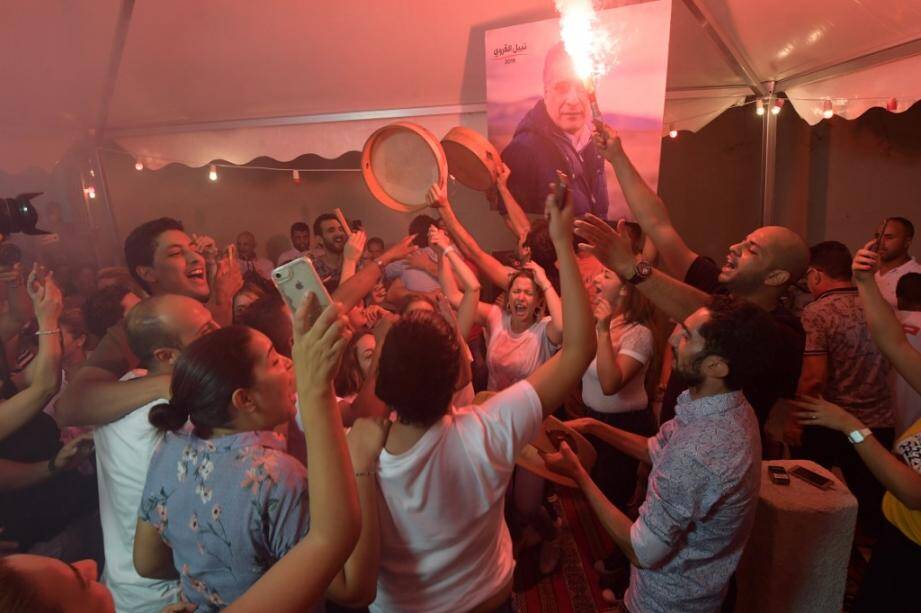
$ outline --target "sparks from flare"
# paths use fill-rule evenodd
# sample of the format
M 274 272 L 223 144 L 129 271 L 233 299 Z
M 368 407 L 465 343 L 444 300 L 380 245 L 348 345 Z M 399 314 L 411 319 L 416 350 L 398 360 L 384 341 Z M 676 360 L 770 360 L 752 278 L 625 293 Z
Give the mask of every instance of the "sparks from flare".
M 588 93 L 593 118 L 594 122 L 603 122 L 603 117 L 597 101 L 594 83 L 595 79 L 605 74 L 609 68 L 608 63 L 614 48 L 613 42 L 608 32 L 601 27 L 592 0 L 556 0 L 556 7 L 560 15 L 560 34 L 566 50 L 572 61 L 577 77 L 582 80 Z

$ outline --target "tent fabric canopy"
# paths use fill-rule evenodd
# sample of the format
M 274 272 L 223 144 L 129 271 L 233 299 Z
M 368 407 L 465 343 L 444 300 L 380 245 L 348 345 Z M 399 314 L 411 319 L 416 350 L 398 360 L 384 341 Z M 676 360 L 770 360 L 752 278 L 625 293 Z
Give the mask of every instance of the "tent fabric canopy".
M 419 0 L 320 2 L 221 0 L 204 2 L 109 0 L 75 3 L 46 0 L 10 0 L 0 5 L 0 52 L 4 89 L 0 102 L 0 169 L 18 173 L 31 166 L 51 168 L 72 142 L 103 132 L 152 168 L 173 160 L 197 166 L 218 158 L 242 163 L 262 154 L 285 160 L 307 152 L 332 157 L 360 147 L 373 129 L 397 118 L 411 117 L 440 136 L 453 124 L 485 130 L 484 32 L 492 28 L 555 17 L 554 0 L 471 0 L 433 3 Z M 798 114 L 811 123 L 820 122 L 825 97 L 834 101 L 836 113 L 850 119 L 895 97 L 902 111 L 921 96 L 921 6 L 911 0 L 813 0 L 803 3 L 738 0 L 673 0 L 665 126 L 694 130 L 758 91 L 786 92 Z M 621 0 L 604 2 L 606 8 L 632 2 Z

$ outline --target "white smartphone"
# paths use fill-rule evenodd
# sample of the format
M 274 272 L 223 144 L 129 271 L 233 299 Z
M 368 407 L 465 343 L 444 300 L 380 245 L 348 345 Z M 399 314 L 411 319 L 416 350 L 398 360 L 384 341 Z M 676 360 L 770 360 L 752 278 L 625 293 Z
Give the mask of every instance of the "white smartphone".
M 295 312 L 303 300 L 307 291 L 313 292 L 316 296 L 322 310 L 332 302 L 329 294 L 314 266 L 308 258 L 301 257 L 284 264 L 274 269 L 272 273 L 272 280 L 291 310 Z

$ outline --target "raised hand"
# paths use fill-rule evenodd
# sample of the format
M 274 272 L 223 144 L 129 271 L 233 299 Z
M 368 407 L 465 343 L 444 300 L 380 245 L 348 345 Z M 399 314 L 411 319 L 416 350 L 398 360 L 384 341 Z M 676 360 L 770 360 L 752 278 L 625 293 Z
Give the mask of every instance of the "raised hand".
M 437 270 L 435 264 L 426 252 L 422 250 L 416 250 L 408 255 L 405 259 L 409 267 L 431 273 Z
M 193 249 L 203 256 L 208 263 L 214 263 L 219 255 L 216 242 L 212 237 L 205 235 L 201 235 L 193 233 L 191 237 Z
M 356 262 L 364 252 L 367 236 L 366 232 L 362 230 L 359 230 L 352 233 L 348 238 L 343 248 L 343 257 Z
M 602 156 L 609 160 L 615 156 L 623 152 L 621 140 L 617 132 L 613 127 L 606 124 L 599 125 L 595 122 L 593 133 L 593 140 L 597 149 Z
M 242 289 L 244 283 L 242 274 L 236 254 L 236 246 L 232 244 L 227 247 L 225 254 L 216 259 L 214 265 L 208 267 L 210 289 L 217 297 L 219 301 L 227 302 Z
M 441 183 L 433 183 L 428 190 L 426 196 L 426 201 L 427 205 L 433 208 L 441 208 L 449 206 L 446 186 Z
M 556 202 L 555 189 L 555 184 L 550 183 L 550 191 L 545 202 L 545 216 L 548 220 L 548 228 L 551 239 L 555 244 L 567 243 L 571 243 L 573 231 L 574 212 L 573 199 L 571 190 L 566 190 L 566 197 L 565 202 L 562 207 Z
M 866 243 L 863 248 L 857 251 L 852 263 L 852 271 L 856 280 L 861 281 L 872 279 L 879 268 L 880 262 L 880 258 L 879 254 L 870 248 L 876 243 L 875 239 Z
M 411 254 L 418 250 L 418 246 L 413 242 L 417 236 L 414 234 L 403 238 L 403 239 L 389 248 L 380 258 L 385 264 L 404 259 Z
M 59 318 L 63 308 L 63 301 L 62 292 L 54 281 L 52 272 L 45 272 L 44 268 L 36 263 L 28 277 L 26 289 L 31 300 L 39 327 L 43 329 L 53 329 L 57 327 Z
M 610 326 L 610 323 L 613 316 L 613 310 L 609 301 L 604 298 L 599 298 L 594 307 L 594 316 L 596 320 L 596 324 L 599 329 L 609 330 Z
M 500 161 L 499 163 L 497 177 L 497 184 L 502 187 L 506 187 L 511 171 L 507 164 Z
M 332 303 L 319 313 L 319 303 L 315 294 L 309 291 L 293 316 L 293 354 L 299 394 L 301 389 L 320 390 L 328 389 L 339 367 L 343 354 L 351 335 L 347 319 L 340 304 Z
M 592 254 L 605 266 L 614 271 L 623 278 L 631 278 L 636 260 L 633 252 L 631 240 L 624 226 L 625 220 L 619 220 L 616 229 L 611 227 L 603 220 L 591 214 L 587 214 L 584 218 L 575 222 L 575 234 L 588 242 L 580 244 L 580 248 Z
M 391 423 L 386 417 L 363 417 L 356 420 L 347 436 L 347 442 L 354 469 L 358 472 L 372 470 L 375 465 L 387 438 Z
M 445 249 L 452 244 L 452 243 L 446 232 L 434 225 L 430 225 L 428 232 L 428 238 L 429 244 L 437 248 L 440 252 L 444 252 Z
M 532 271 L 536 282 L 538 286 L 542 291 L 546 291 L 546 288 L 551 284 L 543 268 L 533 260 L 530 260 L 522 265 L 522 268 Z

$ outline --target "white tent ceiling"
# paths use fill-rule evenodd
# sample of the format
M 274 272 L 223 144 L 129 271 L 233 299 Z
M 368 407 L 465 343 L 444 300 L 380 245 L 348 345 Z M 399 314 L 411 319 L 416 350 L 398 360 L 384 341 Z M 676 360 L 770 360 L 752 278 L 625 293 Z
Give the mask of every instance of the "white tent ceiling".
M 72 142 L 98 129 L 153 167 L 171 159 L 198 166 L 218 157 L 242 164 L 261 154 L 284 160 L 307 152 L 333 157 L 360 147 L 373 127 L 409 115 L 439 133 L 458 123 L 485 130 L 484 32 L 489 29 L 556 16 L 553 0 L 474 0 L 434 2 L 427 0 L 342 0 L 335 2 L 280 0 L 163 0 L 140 2 L 129 0 L 7 0 L 0 4 L 0 169 L 15 173 L 31 166 L 51 168 Z M 666 125 L 694 130 L 754 92 L 786 91 L 798 113 L 813 124 L 821 119 L 822 99 L 833 98 L 839 114 L 851 118 L 896 96 L 902 110 L 921 97 L 921 8 L 919 0 L 812 0 L 808 2 L 736 0 L 673 0 Z M 606 8 L 630 1 L 605 1 Z

